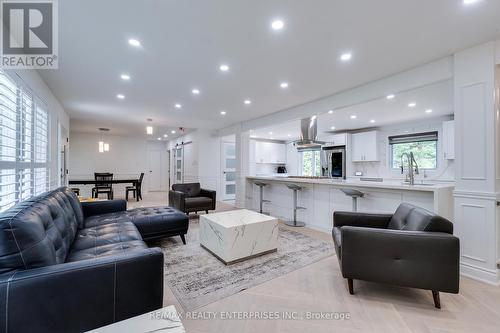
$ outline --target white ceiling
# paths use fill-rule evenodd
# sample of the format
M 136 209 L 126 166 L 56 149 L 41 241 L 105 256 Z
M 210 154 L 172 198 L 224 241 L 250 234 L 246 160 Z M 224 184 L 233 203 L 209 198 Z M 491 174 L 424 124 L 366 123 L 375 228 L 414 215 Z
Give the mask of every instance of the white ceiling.
M 153 118 L 155 125 L 165 128 L 221 128 L 237 122 L 255 118 L 338 92 L 451 54 L 458 50 L 500 37 L 500 1 L 480 1 L 474 5 L 464 6 L 461 0 L 424 0 L 412 1 L 390 0 L 364 1 L 316 0 L 312 1 L 262 0 L 195 0 L 173 1 L 147 0 L 67 0 L 59 2 L 60 52 L 59 70 L 41 70 L 42 76 L 72 118 L 71 130 L 88 131 L 103 126 L 110 127 L 114 133 L 143 133 L 147 118 Z M 270 30 L 270 22 L 277 17 L 284 19 L 285 29 L 279 32 Z M 339 54 L 350 50 L 354 56 L 349 63 L 339 62 Z M 138 38 L 144 46 L 139 49 L 131 47 L 126 41 L 130 38 Z M 230 72 L 222 73 L 217 69 L 222 62 L 230 66 Z M 122 82 L 120 73 L 129 73 L 132 77 L 131 82 Z M 285 80 L 291 85 L 288 90 L 279 89 L 279 83 Z M 196 98 L 190 92 L 195 87 L 202 91 Z M 125 100 L 116 100 L 118 92 L 127 95 Z M 253 102 L 249 107 L 242 104 L 247 97 Z M 182 109 L 173 108 L 175 103 L 182 103 Z M 222 118 L 220 110 L 228 111 Z
M 318 135 L 322 134 L 367 128 L 385 126 L 400 123 L 425 121 L 427 119 L 453 114 L 453 82 L 449 80 L 398 94 L 390 101 L 385 97 L 372 101 L 335 110 L 331 113 L 318 114 Z M 288 141 L 298 140 L 300 136 L 300 119 L 289 122 L 251 130 L 251 136 L 255 138 Z M 416 103 L 416 107 L 409 107 L 409 103 Z M 354 114 L 357 119 L 350 119 Z M 430 108 L 432 113 L 426 113 Z M 376 123 L 370 123 L 373 119 Z M 334 126 L 334 131 L 330 128 Z

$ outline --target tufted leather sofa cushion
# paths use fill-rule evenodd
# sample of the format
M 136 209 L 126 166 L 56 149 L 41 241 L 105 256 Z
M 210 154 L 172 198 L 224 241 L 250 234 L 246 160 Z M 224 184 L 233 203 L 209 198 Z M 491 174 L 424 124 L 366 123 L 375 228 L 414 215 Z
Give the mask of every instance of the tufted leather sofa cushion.
M 172 187 L 173 190 L 185 193 L 186 198 L 187 197 L 195 197 L 199 196 L 201 191 L 201 187 L 200 183 L 185 183 L 183 184 L 173 184 Z
M 453 224 L 445 218 L 434 214 L 426 210 L 403 202 L 398 208 L 389 223 L 387 228 L 397 230 L 418 231 L 441 232 L 452 234 L 453 232 Z
M 65 262 L 70 247 L 73 242 L 79 224 L 83 222 L 83 215 L 76 196 L 69 188 L 60 188 L 22 202 L 0 215 L 0 273 L 18 269 L 27 269 L 46 266 Z

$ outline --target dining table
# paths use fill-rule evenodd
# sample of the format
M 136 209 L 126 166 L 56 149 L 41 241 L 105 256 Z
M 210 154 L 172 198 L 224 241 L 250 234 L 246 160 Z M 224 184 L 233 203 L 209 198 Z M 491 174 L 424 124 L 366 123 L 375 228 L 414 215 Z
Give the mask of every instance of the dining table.
M 69 179 L 68 182 L 69 185 L 97 185 L 120 184 L 131 184 L 137 188 L 139 182 L 139 178 L 133 177 L 126 177 L 122 178 L 115 178 L 111 180 L 97 180 L 93 178 L 81 178 Z M 139 201 L 140 195 L 140 191 L 136 196 L 137 201 Z

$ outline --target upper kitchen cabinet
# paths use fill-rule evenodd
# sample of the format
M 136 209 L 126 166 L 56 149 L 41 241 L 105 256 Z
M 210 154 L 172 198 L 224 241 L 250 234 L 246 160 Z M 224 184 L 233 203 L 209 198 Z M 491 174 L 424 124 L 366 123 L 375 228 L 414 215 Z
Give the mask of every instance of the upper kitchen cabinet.
M 367 132 L 356 133 L 351 135 L 351 156 L 352 162 L 370 162 L 379 161 L 378 150 L 378 131 L 371 131 Z
M 274 142 L 256 141 L 255 152 L 255 162 L 263 164 L 286 164 L 286 145 L 284 144 Z
M 442 145 L 444 159 L 450 160 L 454 160 L 455 158 L 455 125 L 453 120 L 449 121 L 447 121 L 443 122 L 443 130 L 442 134 L 443 146 Z

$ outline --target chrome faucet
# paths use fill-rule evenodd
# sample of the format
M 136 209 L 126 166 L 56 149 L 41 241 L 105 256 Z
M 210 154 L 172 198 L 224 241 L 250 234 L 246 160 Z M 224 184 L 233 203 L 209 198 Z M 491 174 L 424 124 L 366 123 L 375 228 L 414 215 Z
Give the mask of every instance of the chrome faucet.
M 405 156 L 408 163 L 408 172 L 405 177 L 405 182 L 409 182 L 410 186 L 415 184 L 415 174 L 419 175 L 419 168 L 417 163 L 412 152 L 408 153 L 403 153 L 401 156 L 401 174 L 404 174 L 404 166 L 403 159 Z

